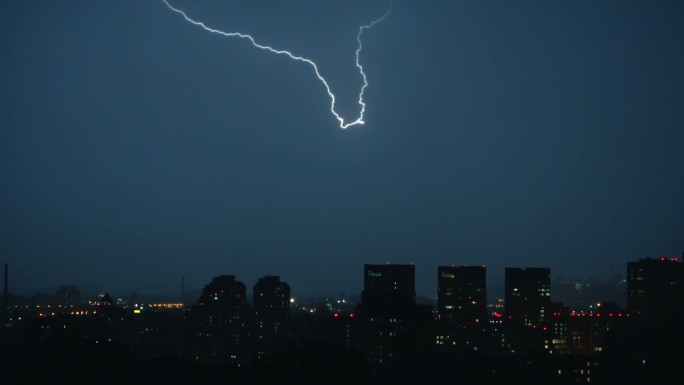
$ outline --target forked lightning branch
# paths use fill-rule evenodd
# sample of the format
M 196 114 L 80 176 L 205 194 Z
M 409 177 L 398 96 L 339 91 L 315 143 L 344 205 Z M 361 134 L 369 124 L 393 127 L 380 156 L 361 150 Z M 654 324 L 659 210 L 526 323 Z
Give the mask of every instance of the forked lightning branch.
M 183 11 L 172 6 L 167 0 L 163 0 L 166 6 L 173 11 L 183 16 L 185 20 L 209 32 L 219 34 L 228 37 L 234 37 L 247 40 L 256 48 L 270 52 L 274 54 L 283 55 L 293 60 L 309 64 L 317 77 L 323 85 L 330 99 L 330 111 L 338 121 L 340 128 L 345 129 L 351 126 L 360 125 L 364 125 L 364 116 L 366 105 L 363 98 L 364 92 L 368 85 L 367 77 L 360 62 L 360 53 L 362 49 L 362 43 L 361 38 L 364 31 L 371 28 L 376 24 L 380 22 L 388 16 L 392 10 L 391 3 L 387 12 L 377 19 L 366 25 L 360 26 L 356 39 L 358 44 L 355 54 L 355 63 L 363 82 L 358 95 L 359 114 L 355 119 L 349 120 L 342 117 L 336 110 L 335 106 L 336 102 L 336 98 L 330 87 L 328 82 L 321 74 L 318 67 L 314 61 L 310 59 L 296 55 L 289 51 L 277 49 L 258 43 L 251 35 L 238 32 L 226 32 L 209 27 L 202 22 L 192 19 Z

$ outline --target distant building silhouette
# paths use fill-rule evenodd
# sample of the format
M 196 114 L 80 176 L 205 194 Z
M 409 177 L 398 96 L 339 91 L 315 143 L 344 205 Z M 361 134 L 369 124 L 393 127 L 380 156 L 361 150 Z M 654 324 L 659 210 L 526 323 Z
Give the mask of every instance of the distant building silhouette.
M 364 265 L 364 289 L 362 293 L 362 302 L 367 308 L 378 309 L 386 308 L 397 309 L 408 307 L 416 304 L 415 278 L 415 265 L 394 265 L 389 263 L 385 265 L 374 265 L 368 264 Z
M 80 304 L 80 292 L 75 285 L 62 285 L 56 292 L 56 300 L 58 304 L 69 306 L 74 306 Z
M 0 308 L 0 321 L 4 322 L 10 318 L 9 313 L 9 298 L 8 279 L 9 269 L 8 264 L 4 264 L 4 268 L 3 299 L 2 308 Z
M 215 315 L 232 315 L 240 311 L 247 306 L 246 295 L 246 286 L 241 282 L 236 280 L 235 275 L 222 275 L 213 278 L 209 284 L 205 285 L 200 296 L 197 301 L 197 305 L 203 309 Z
M 647 318 L 672 314 L 684 313 L 684 264 L 678 257 L 662 257 L 657 259 L 651 258 L 641 259 L 635 262 L 627 262 L 627 311 L 634 316 Z
M 360 345 L 365 352 L 369 363 L 375 366 L 385 366 L 395 364 L 413 357 L 424 355 L 430 350 L 432 337 L 431 333 L 432 307 L 428 305 L 416 305 L 415 280 L 415 265 L 396 265 L 392 264 L 380 265 L 365 264 L 364 269 L 364 289 L 362 293 L 362 301 L 357 307 L 356 312 L 361 328 L 361 341 Z
M 235 275 L 222 275 L 213 278 L 211 282 L 204 287 L 201 294 L 196 303 L 192 308 L 189 316 L 190 328 L 194 334 L 191 355 L 199 359 L 211 362 L 232 362 L 236 364 L 248 360 L 252 353 L 251 330 L 249 322 L 251 318 L 251 308 L 246 300 L 246 286 L 241 282 L 236 280 Z
M 109 293 L 104 293 L 101 297 L 99 303 L 100 306 L 110 306 L 113 304 L 113 300 Z
M 4 264 L 4 278 L 3 289 L 4 287 L 3 294 L 3 300 L 2 309 L 6 312 L 9 306 L 8 299 L 9 294 L 8 293 L 8 289 L 9 269 L 8 264 Z
M 289 337 L 290 329 L 289 325 L 290 311 L 290 287 L 287 283 L 280 281 L 279 276 L 266 276 L 259 279 L 253 288 L 253 306 L 256 325 L 257 351 L 257 356 L 260 358 L 271 349 L 277 347 Z
M 584 279 L 569 277 L 557 277 L 552 282 L 554 300 L 562 302 L 565 305 L 577 310 L 587 310 L 598 303 L 608 302 L 612 302 L 625 307 L 626 280 L 624 274 L 619 274 L 602 280 L 592 279 L 594 278 Z

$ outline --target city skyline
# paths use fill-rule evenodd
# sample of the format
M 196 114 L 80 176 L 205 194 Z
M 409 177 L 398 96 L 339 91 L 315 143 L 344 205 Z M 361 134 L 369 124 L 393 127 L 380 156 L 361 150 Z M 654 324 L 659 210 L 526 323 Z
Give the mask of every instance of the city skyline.
M 15 293 L 24 296 L 39 293 L 50 293 L 62 285 L 75 285 L 92 295 L 105 292 L 115 292 L 122 294 L 135 292 L 153 296 L 172 297 L 181 292 L 198 292 L 204 284 L 214 277 L 225 274 L 237 276 L 244 283 L 256 282 L 260 279 L 267 276 L 279 276 L 290 282 L 287 278 L 275 271 L 264 273 L 255 272 L 250 275 L 244 275 L 234 271 L 217 271 L 203 278 L 195 276 L 193 280 L 188 280 L 188 275 L 183 274 L 173 277 L 157 290 L 142 290 L 138 287 L 105 286 L 99 283 L 90 281 L 65 281 L 55 276 L 50 284 L 30 286 L 22 282 L 25 272 L 9 277 Z M 425 266 L 416 266 L 416 293 L 421 297 L 433 298 L 437 296 L 437 277 L 439 268 L 446 267 L 485 267 L 487 287 L 497 288 L 497 293 L 503 289 L 505 270 L 511 268 L 550 268 L 546 266 L 505 266 L 499 271 L 492 273 L 486 263 L 478 264 L 466 264 L 450 263 L 452 264 L 435 265 L 433 269 L 427 272 Z M 585 275 L 570 275 L 551 269 L 551 281 L 555 282 L 563 279 L 567 280 L 590 281 L 600 283 L 614 282 L 626 279 L 629 264 L 642 259 L 675 259 L 684 262 L 684 250 L 681 254 L 673 255 L 656 255 L 637 258 L 626 262 L 621 271 L 602 276 L 598 275 L 592 275 L 590 271 Z M 363 284 L 362 274 L 349 275 L 351 282 L 336 288 L 321 291 L 301 289 L 296 286 L 292 290 L 300 297 L 316 297 L 336 295 L 343 293 L 350 296 L 360 296 Z M 417 265 L 411 261 L 407 263 L 395 263 L 389 260 L 365 263 L 363 265 L 376 263 L 380 264 Z M 362 272 L 360 267 L 357 273 Z
M 681 161 L 684 144 L 684 30 L 682 1 L 563 2 L 456 1 L 438 0 L 428 3 L 394 0 L 388 15 L 388 0 L 335 2 L 209 1 L 168 0 L 168 4 L 215 29 L 249 34 L 260 43 L 312 59 L 336 97 L 335 110 L 352 122 L 359 112 L 359 90 L 363 89 L 364 123 L 342 129 L 330 111 L 331 99 L 309 64 L 255 48 L 248 40 L 227 38 L 190 23 L 161 0 L 108 2 L 11 0 L 0 3 L 0 83 L 0 261 L 11 265 L 11 288 L 16 291 L 55 291 L 64 282 L 102 290 L 177 293 L 183 276 L 188 288 L 198 288 L 217 274 L 234 274 L 249 285 L 264 275 L 278 275 L 292 284 L 294 294 L 360 292 L 362 264 L 416 264 L 416 288 L 422 296 L 436 293 L 435 270 L 440 265 L 487 265 L 488 282 L 502 281 L 505 267 L 548 267 L 555 276 L 603 279 L 626 274 L 626 262 L 650 257 L 679 256 L 684 248 L 684 168 Z
M 220 379 L 238 383 L 257 383 L 296 378 L 298 383 L 320 383 L 322 375 L 336 374 L 330 383 L 414 383 L 459 378 L 455 383 L 468 384 L 508 381 L 546 384 L 607 383 L 669 383 L 676 376 L 683 338 L 681 323 L 684 312 L 684 263 L 676 257 L 629 261 L 626 283 L 626 306 L 610 301 L 588 303 L 578 306 L 551 298 L 549 268 L 507 268 L 505 274 L 505 298 L 494 303 L 485 303 L 485 266 L 442 266 L 438 267 L 439 295 L 436 303 L 423 303 L 416 298 L 415 264 L 364 264 L 361 299 L 319 299 L 308 303 L 292 298 L 290 285 L 277 276 L 262 276 L 252 288 L 253 298 L 248 298 L 248 287 L 233 275 L 218 275 L 205 285 L 196 303 L 146 301 L 142 298 L 123 300 L 105 293 L 94 299 L 82 299 L 74 286 L 61 286 L 53 302 L 38 301 L 8 305 L 6 297 L 0 313 L 0 354 L 5 382 L 43 383 L 48 375 L 53 382 L 67 377 L 73 382 L 74 365 L 63 365 L 61 359 L 80 364 L 79 373 L 87 375 L 89 383 L 129 377 L 136 383 L 166 382 L 159 376 L 169 372 L 176 383 L 203 382 Z M 116 370 L 102 371 L 98 362 L 115 363 Z
M 361 281 L 361 288 L 357 289 L 349 285 L 325 292 L 309 292 L 298 290 L 296 282 L 292 282 L 277 273 L 259 274 L 252 281 L 232 272 L 218 272 L 198 284 L 189 284 L 183 274 L 173 288 L 165 292 L 143 291 L 133 288 L 104 287 L 96 285 L 85 285 L 74 282 L 61 282 L 58 286 L 27 290 L 16 290 L 9 285 L 8 290 L 9 294 L 26 299 L 37 295 L 47 299 L 57 290 L 59 292 L 71 286 L 92 299 L 105 293 L 115 294 L 117 298 L 127 299 L 132 295 L 145 297 L 149 300 L 153 298 L 180 301 L 188 305 L 197 302 L 202 287 L 208 282 L 222 276 L 230 276 L 248 287 L 247 297 L 251 298 L 250 289 L 258 285 L 263 279 L 277 278 L 293 284 L 291 296 L 309 301 L 323 298 L 354 299 L 360 300 L 368 266 L 411 266 L 416 283 L 419 269 L 415 264 L 393 264 L 388 261 L 383 264 L 366 263 L 356 276 L 346 278 L 351 281 Z M 414 290 L 421 303 L 433 303 L 438 300 L 440 280 L 444 271 L 456 271 L 464 269 L 468 271 L 480 270 L 487 290 L 486 299 L 489 305 L 503 299 L 506 281 L 504 276 L 510 270 L 547 270 L 550 278 L 552 294 L 554 283 L 566 286 L 569 282 L 574 288 L 577 284 L 586 285 L 613 286 L 613 291 L 618 286 L 625 285 L 633 265 L 639 261 L 673 261 L 681 263 L 684 259 L 684 252 L 678 256 L 664 256 L 640 258 L 626 263 L 624 274 L 607 277 L 588 277 L 566 276 L 561 273 L 553 272 L 550 268 L 543 266 L 506 266 L 504 275 L 493 278 L 485 265 L 461 265 L 455 264 L 435 266 L 430 279 L 430 289 L 422 288 L 414 282 Z M 627 295 L 626 287 L 623 287 L 624 295 L 616 297 L 616 293 L 600 292 L 606 290 L 605 286 L 597 293 L 592 294 L 587 303 L 594 301 L 609 301 L 624 304 Z M 566 297 L 568 288 L 563 288 L 561 297 Z M 11 276 L 4 282 L 15 282 Z

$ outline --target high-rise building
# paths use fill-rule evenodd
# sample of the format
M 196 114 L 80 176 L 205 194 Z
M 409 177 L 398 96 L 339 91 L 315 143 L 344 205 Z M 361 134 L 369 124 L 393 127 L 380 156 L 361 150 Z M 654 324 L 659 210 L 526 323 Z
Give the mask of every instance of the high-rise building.
M 241 282 L 236 280 L 235 275 L 222 275 L 213 278 L 211 282 L 204 287 L 200 296 L 188 316 L 194 336 L 192 342 L 190 355 L 199 359 L 214 362 L 223 362 L 227 359 L 237 364 L 245 361 L 251 357 L 252 352 L 251 331 L 249 322 L 251 318 L 251 308 L 246 300 L 246 286 Z
M 288 336 L 289 332 L 290 302 L 290 287 L 287 283 L 280 281 L 279 276 L 266 276 L 259 279 L 253 288 L 253 305 L 255 317 L 257 341 L 259 342 L 257 348 L 257 353 L 260 357 L 267 350 L 281 342 Z
M 3 310 L 7 310 L 9 306 L 8 299 L 8 264 L 4 264 L 4 279 L 3 302 L 2 306 Z
M 464 327 L 484 323 L 487 315 L 486 270 L 484 266 L 438 266 L 438 295 L 437 302 L 439 318 L 447 323 Z
M 389 263 L 384 265 L 380 264 L 375 265 L 371 264 L 364 265 L 364 289 L 362 293 L 362 303 L 368 308 L 399 308 L 415 305 L 416 301 L 415 280 L 415 266 L 411 264 L 407 265 Z
M 3 299 L 2 306 L 0 309 L 0 322 L 10 321 L 9 306 L 8 280 L 8 264 L 4 264 L 4 282 Z
M 627 262 L 627 311 L 634 316 L 643 317 L 652 317 L 662 315 L 680 313 L 684 312 L 684 264 L 678 257 L 661 257 L 656 259 L 652 258 L 641 259 L 635 262 Z
M 241 282 L 236 280 L 235 275 L 222 275 L 213 278 L 209 284 L 205 285 L 200 296 L 197 301 L 197 305 L 207 309 L 211 309 L 216 313 L 231 313 L 238 310 L 246 305 L 246 286 Z
M 504 314 L 507 322 L 517 323 L 528 326 L 542 326 L 547 320 L 549 315 L 548 313 L 551 303 L 550 272 L 550 268 L 517 268 L 507 267 L 505 270 L 505 294 L 504 303 L 505 307 Z
M 413 355 L 419 356 L 429 350 L 431 341 L 430 329 L 431 315 L 432 310 L 431 306 L 416 305 L 415 276 L 415 268 L 414 264 L 404 265 L 387 264 L 383 265 L 375 265 L 365 264 L 364 269 L 364 289 L 362 293 L 362 301 L 357 307 L 356 312 L 361 328 L 360 346 L 366 351 L 368 362 L 372 365 L 382 366 L 395 363 Z
M 551 353 L 553 335 L 549 328 L 552 318 L 553 307 L 551 301 L 550 278 L 550 268 L 515 268 L 507 267 L 505 270 L 504 319 L 501 337 L 501 347 L 511 353 L 524 353 L 534 351 Z
M 489 334 L 489 326 L 487 313 L 486 270 L 484 266 L 438 266 L 438 279 L 437 308 L 439 316 L 434 328 L 434 341 L 436 351 L 445 353 L 483 351 L 490 348 L 492 340 Z

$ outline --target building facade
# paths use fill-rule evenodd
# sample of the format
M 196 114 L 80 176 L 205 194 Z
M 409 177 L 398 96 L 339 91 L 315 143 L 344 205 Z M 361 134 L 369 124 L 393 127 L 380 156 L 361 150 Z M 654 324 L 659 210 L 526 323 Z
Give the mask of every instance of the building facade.
M 627 262 L 627 310 L 632 316 L 647 318 L 671 314 L 680 314 L 684 312 L 684 263 L 677 257 L 645 258 L 634 262 Z
M 290 329 L 289 325 L 290 315 L 290 300 L 291 298 L 290 287 L 286 282 L 281 281 L 279 276 L 266 276 L 259 279 L 253 288 L 253 304 L 254 314 L 257 355 L 260 358 L 269 351 L 280 347 L 287 340 L 290 335 Z
M 462 327 L 471 327 L 485 322 L 487 315 L 486 266 L 438 266 L 438 289 L 437 304 L 439 317 L 442 321 Z
M 507 321 L 521 324 L 527 326 L 541 326 L 545 324 L 548 318 L 548 312 L 551 305 L 551 297 L 550 268 L 520 268 L 506 267 L 505 272 L 505 305 L 504 314 Z

